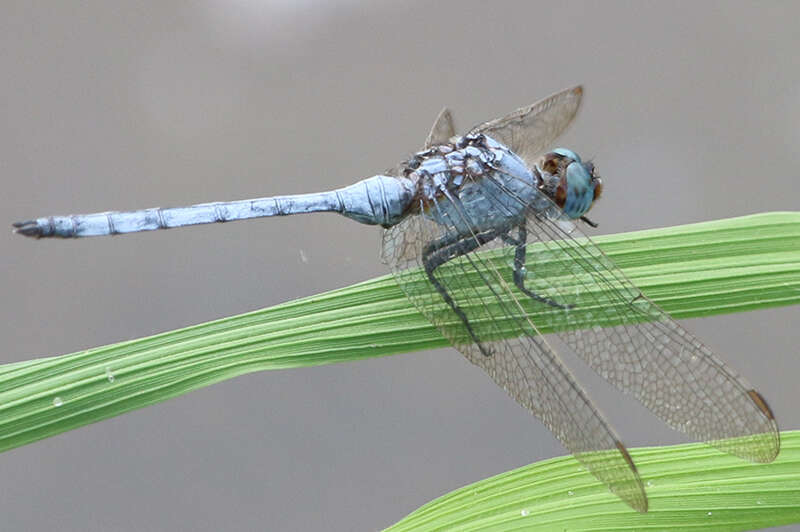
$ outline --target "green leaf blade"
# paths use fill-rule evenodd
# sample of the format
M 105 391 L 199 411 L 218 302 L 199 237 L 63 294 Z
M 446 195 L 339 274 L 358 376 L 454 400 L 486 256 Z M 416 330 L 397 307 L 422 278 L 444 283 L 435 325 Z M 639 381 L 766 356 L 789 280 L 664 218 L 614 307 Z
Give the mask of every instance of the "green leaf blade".
M 749 530 L 800 522 L 800 430 L 781 433 L 783 445 L 780 456 L 771 464 L 753 464 L 719 452 L 702 444 L 690 444 L 664 447 L 632 449 L 631 453 L 646 484 L 650 507 L 647 514 L 637 514 L 601 485 L 571 457 L 561 457 L 539 462 L 483 480 L 456 490 L 423 506 L 386 530 L 392 532 L 415 532 L 458 529 L 487 531 L 534 530 Z
M 147 337 L 61 356 L 0 365 L 0 452 L 195 390 L 204 386 L 250 372 L 326 364 L 447 346 L 446 340 L 409 303 L 391 278 L 386 276 L 348 287 L 249 313 Z M 711 222 L 599 237 L 594 240 L 637 286 L 678 319 L 800 303 L 800 213 L 770 213 Z

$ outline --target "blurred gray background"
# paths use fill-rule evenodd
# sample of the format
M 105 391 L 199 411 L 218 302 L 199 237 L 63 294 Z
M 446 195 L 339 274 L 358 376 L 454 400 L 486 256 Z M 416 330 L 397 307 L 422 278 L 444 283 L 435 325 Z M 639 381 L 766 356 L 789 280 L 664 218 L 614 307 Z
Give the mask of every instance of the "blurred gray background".
M 586 86 L 585 107 L 561 143 L 595 159 L 606 193 L 591 215 L 601 225 L 595 235 L 797 208 L 800 172 L 800 7 L 799 3 L 479 2 L 343 2 L 227 0 L 136 2 L 5 2 L 0 3 L 0 163 L 2 224 L 41 215 L 183 204 L 327 189 L 382 171 L 419 147 L 442 104 L 452 106 L 462 129 L 579 82 Z M 470 482 L 564 452 L 549 432 L 451 348 L 333 366 L 249 375 L 0 455 L 0 510 L 4 530 L 121 531 L 164 530 L 373 530 L 389 525 L 432 498 Z M 0 230 L 0 332 L 3 363 L 61 354 L 237 314 L 347 285 L 386 273 L 378 258 L 379 230 L 327 214 L 194 228 L 116 238 L 34 242 Z M 783 428 L 800 428 L 798 380 L 799 307 L 692 320 L 686 324 L 746 375 L 767 397 Z M 684 441 L 637 405 L 595 381 L 589 387 L 631 447 Z

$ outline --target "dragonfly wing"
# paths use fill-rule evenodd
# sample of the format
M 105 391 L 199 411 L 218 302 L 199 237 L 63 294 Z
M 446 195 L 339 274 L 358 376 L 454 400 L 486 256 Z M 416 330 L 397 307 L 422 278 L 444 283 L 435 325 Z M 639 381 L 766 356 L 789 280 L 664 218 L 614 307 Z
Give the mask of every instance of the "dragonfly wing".
M 603 252 L 571 221 L 563 220 L 560 209 L 546 198 L 539 196 L 546 206 L 528 207 L 523 229 L 526 260 L 525 288 L 530 292 L 571 308 L 566 312 L 541 312 L 542 303 L 533 302 L 540 309 L 532 319 L 540 327 L 557 333 L 592 369 L 621 391 L 632 395 L 670 426 L 698 440 L 707 442 L 726 452 L 755 462 L 770 462 L 777 456 L 779 449 L 779 434 L 776 422 L 765 400 L 752 386 L 641 292 Z
M 430 280 L 425 270 L 431 255 L 432 243 L 442 243 L 442 253 L 449 253 L 465 242 L 456 236 L 454 227 L 438 224 L 420 215 L 409 217 L 384 232 L 383 258 L 391 267 L 399 285 L 413 303 L 467 359 L 484 370 L 519 403 L 539 418 L 584 466 L 633 508 L 644 513 L 647 508 L 646 495 L 632 459 L 611 428 L 534 325 L 514 292 L 510 275 L 501 275 L 499 265 L 504 260 L 502 254 L 487 257 L 482 251 L 504 245 L 499 238 L 484 243 L 478 236 L 467 238 L 467 247 L 479 249 L 477 253 L 467 253 L 442 263 L 434 272 L 435 280 L 450 296 L 470 325 L 470 330 Z
M 422 148 L 423 151 L 433 146 L 447 143 L 455 134 L 452 112 L 445 106 L 438 115 L 430 131 Z M 385 171 L 384 175 L 401 176 L 405 167 L 405 163 L 400 163 L 394 167 Z
M 571 323 L 564 323 L 562 318 L 551 313 L 536 321 L 540 326 L 562 331 L 558 334 L 592 369 L 618 389 L 635 397 L 645 406 L 673 428 L 734 455 L 756 462 L 770 462 L 777 456 L 779 449 L 779 434 L 776 422 L 764 399 L 749 383 L 642 293 L 600 249 L 573 224 L 561 222 L 531 213 L 527 218 L 528 276 L 531 291 L 574 307 Z M 560 283 L 546 279 L 546 272 L 539 273 L 540 265 L 559 272 Z
M 451 111 L 446 107 L 441 110 L 434 123 L 426 139 L 423 150 L 427 149 L 433 146 L 447 143 L 451 137 L 456 136 L 453 119 Z
M 519 109 L 506 116 L 481 124 L 473 128 L 470 133 L 483 133 L 504 144 L 525 161 L 532 168 L 536 161 L 536 157 L 544 153 L 563 132 L 573 120 L 579 108 L 583 92 L 582 87 L 578 86 L 554 94 L 531 105 Z

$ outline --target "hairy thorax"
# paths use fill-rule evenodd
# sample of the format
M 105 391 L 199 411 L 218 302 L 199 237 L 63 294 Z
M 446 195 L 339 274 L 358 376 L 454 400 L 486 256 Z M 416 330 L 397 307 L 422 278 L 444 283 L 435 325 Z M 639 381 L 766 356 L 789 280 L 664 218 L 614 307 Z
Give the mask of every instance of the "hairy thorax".
M 542 182 L 538 171 L 529 169 L 525 163 L 505 146 L 482 134 L 455 137 L 451 143 L 439 145 L 417 153 L 403 165 L 403 176 L 415 183 L 415 196 L 411 209 L 438 223 L 455 229 L 458 233 L 463 235 L 518 223 L 524 215 L 527 207 L 534 206 L 544 198 L 539 190 Z

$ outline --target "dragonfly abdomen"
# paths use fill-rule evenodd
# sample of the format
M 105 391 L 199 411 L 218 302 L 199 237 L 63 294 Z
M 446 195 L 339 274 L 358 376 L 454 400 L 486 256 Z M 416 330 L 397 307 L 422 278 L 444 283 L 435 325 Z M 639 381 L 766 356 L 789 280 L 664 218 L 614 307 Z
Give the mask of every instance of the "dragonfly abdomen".
M 336 212 L 362 223 L 388 225 L 396 223 L 405 213 L 413 195 L 413 186 L 408 179 L 378 175 L 343 188 L 326 192 L 200 204 L 184 207 L 154 208 L 125 212 L 107 212 L 88 214 L 43 217 L 13 224 L 16 233 L 35 238 L 47 237 L 72 238 L 121 234 L 179 227 L 193 225 L 224 222 L 256 218 L 318 212 Z

